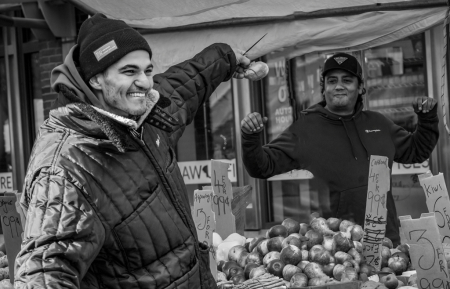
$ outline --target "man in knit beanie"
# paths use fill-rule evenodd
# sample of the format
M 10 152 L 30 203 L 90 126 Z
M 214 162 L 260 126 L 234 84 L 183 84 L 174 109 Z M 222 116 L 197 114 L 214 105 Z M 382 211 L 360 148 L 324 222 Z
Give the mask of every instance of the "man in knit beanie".
M 99 13 L 84 22 L 80 29 L 77 43 L 69 52 L 63 64 L 53 70 L 51 78 L 52 86 L 59 94 L 54 109 L 41 127 L 30 158 L 21 203 L 27 217 L 21 250 L 16 259 L 15 288 L 106 288 L 110 289 L 167 288 L 217 288 L 216 283 L 209 269 L 209 247 L 199 243 L 191 214 L 188 194 L 176 161 L 175 147 L 186 126 L 193 121 L 197 111 L 221 82 L 229 80 L 233 76 L 242 79 L 244 70 L 251 62 L 240 51 L 231 49 L 227 44 L 212 44 L 191 59 L 170 68 L 164 73 L 152 76 L 151 48 L 141 35 L 122 21 L 109 19 Z

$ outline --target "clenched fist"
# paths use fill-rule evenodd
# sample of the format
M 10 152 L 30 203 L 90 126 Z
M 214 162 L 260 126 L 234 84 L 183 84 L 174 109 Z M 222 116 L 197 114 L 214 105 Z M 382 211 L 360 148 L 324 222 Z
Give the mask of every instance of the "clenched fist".
M 267 121 L 267 117 L 262 117 L 259 113 L 255 112 L 248 114 L 241 122 L 241 128 L 244 133 L 248 134 L 252 134 L 261 132 L 264 129 L 264 125 Z

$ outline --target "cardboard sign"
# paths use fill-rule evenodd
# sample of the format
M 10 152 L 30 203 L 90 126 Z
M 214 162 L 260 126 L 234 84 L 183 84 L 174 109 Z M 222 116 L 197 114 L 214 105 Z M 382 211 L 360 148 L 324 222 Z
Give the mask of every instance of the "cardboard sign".
M 400 221 L 407 243 L 410 247 L 409 251 L 412 264 L 417 273 L 417 283 L 420 289 L 450 288 L 449 275 L 440 236 L 435 213 L 425 213 L 418 219 L 412 219 L 411 216 L 401 216 Z
M 209 256 L 210 260 L 210 270 L 216 281 L 217 279 L 217 268 L 216 255 L 214 250 L 213 241 L 213 233 L 215 230 L 215 218 L 212 206 L 214 198 L 214 194 L 212 190 L 194 190 L 194 206 L 193 217 L 199 241 L 209 246 L 210 250 Z
M 3 231 L 5 241 L 7 257 L 8 258 L 9 274 L 10 280 L 13 285 L 14 282 L 14 267 L 15 259 L 21 248 L 23 228 L 21 217 L 17 210 L 16 204 L 17 198 L 14 193 L 7 193 L 4 195 L 0 196 L 0 213 L 1 223 Z
M 228 168 L 229 164 L 214 160 L 212 160 L 211 163 L 212 168 L 211 183 L 215 196 L 213 200 L 213 209 L 215 214 L 216 220 L 216 232 L 224 239 L 232 233 L 236 232 L 235 218 L 232 212 L 232 203 L 233 195 L 231 183 L 228 177 Z
M 450 202 L 444 178 L 442 172 L 435 176 L 434 177 L 431 173 L 427 173 L 419 176 L 419 181 L 423 189 L 425 194 L 428 211 L 436 213 L 436 219 L 439 230 L 441 237 L 441 242 L 450 244 Z
M 390 189 L 390 170 L 388 166 L 388 158 L 383 156 L 371 156 L 368 181 L 368 187 L 364 227 L 363 248 L 363 254 L 368 264 L 373 266 L 378 272 L 381 268 L 381 264 L 382 242 L 386 232 L 387 212 L 386 204 L 387 200 L 387 193 Z

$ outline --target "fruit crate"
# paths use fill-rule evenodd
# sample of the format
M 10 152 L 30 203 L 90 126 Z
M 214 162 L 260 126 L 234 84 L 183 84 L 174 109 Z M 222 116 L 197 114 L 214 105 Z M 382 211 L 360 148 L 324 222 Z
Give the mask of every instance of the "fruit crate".
M 359 289 L 361 286 L 362 282 L 360 281 L 351 281 L 347 282 L 343 282 L 330 284 L 321 285 L 317 286 L 297 287 L 290 287 L 290 289 Z

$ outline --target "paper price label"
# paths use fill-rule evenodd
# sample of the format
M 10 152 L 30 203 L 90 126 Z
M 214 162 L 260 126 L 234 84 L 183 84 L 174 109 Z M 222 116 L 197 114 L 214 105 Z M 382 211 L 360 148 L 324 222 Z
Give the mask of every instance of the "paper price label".
M 421 215 L 420 219 L 412 219 L 411 216 L 401 216 L 400 219 L 401 226 L 407 243 L 410 247 L 409 251 L 413 267 L 417 270 L 417 283 L 420 288 L 425 289 L 450 288 L 449 275 L 440 236 L 435 213 L 427 213 Z
M 236 232 L 235 218 L 232 212 L 232 201 L 233 197 L 232 186 L 230 181 L 228 177 L 228 168 L 229 164 L 223 162 L 212 160 L 212 166 L 211 185 L 216 196 L 213 200 L 213 209 L 215 214 L 216 222 L 216 231 L 223 238 L 225 238 L 231 234 Z
M 0 197 L 0 213 L 1 223 L 5 240 L 6 250 L 8 261 L 10 281 L 13 285 L 14 279 L 14 267 L 15 259 L 21 248 L 23 228 L 22 227 L 21 217 L 17 210 L 16 203 L 17 198 L 15 194 L 11 193 Z
M 435 176 L 429 173 L 419 176 L 419 181 L 423 189 L 425 194 L 427 207 L 429 211 L 436 213 L 436 220 L 439 230 L 441 237 L 441 242 L 450 244 L 450 202 L 444 178 L 442 172 Z
M 213 234 L 216 226 L 214 213 L 211 205 L 213 202 L 215 196 L 212 190 L 194 190 L 194 204 L 193 217 L 199 241 L 210 247 L 209 257 L 210 259 L 210 270 L 216 280 L 217 278 L 217 263 L 215 258 L 216 256 L 213 245 Z
M 388 158 L 383 156 L 371 156 L 368 181 L 368 189 L 366 203 L 366 207 L 364 227 L 363 248 L 363 254 L 368 264 L 374 266 L 378 272 L 381 268 L 381 262 L 382 242 L 385 235 L 386 228 L 387 210 L 386 206 L 387 194 L 390 188 L 390 170 L 388 166 Z

